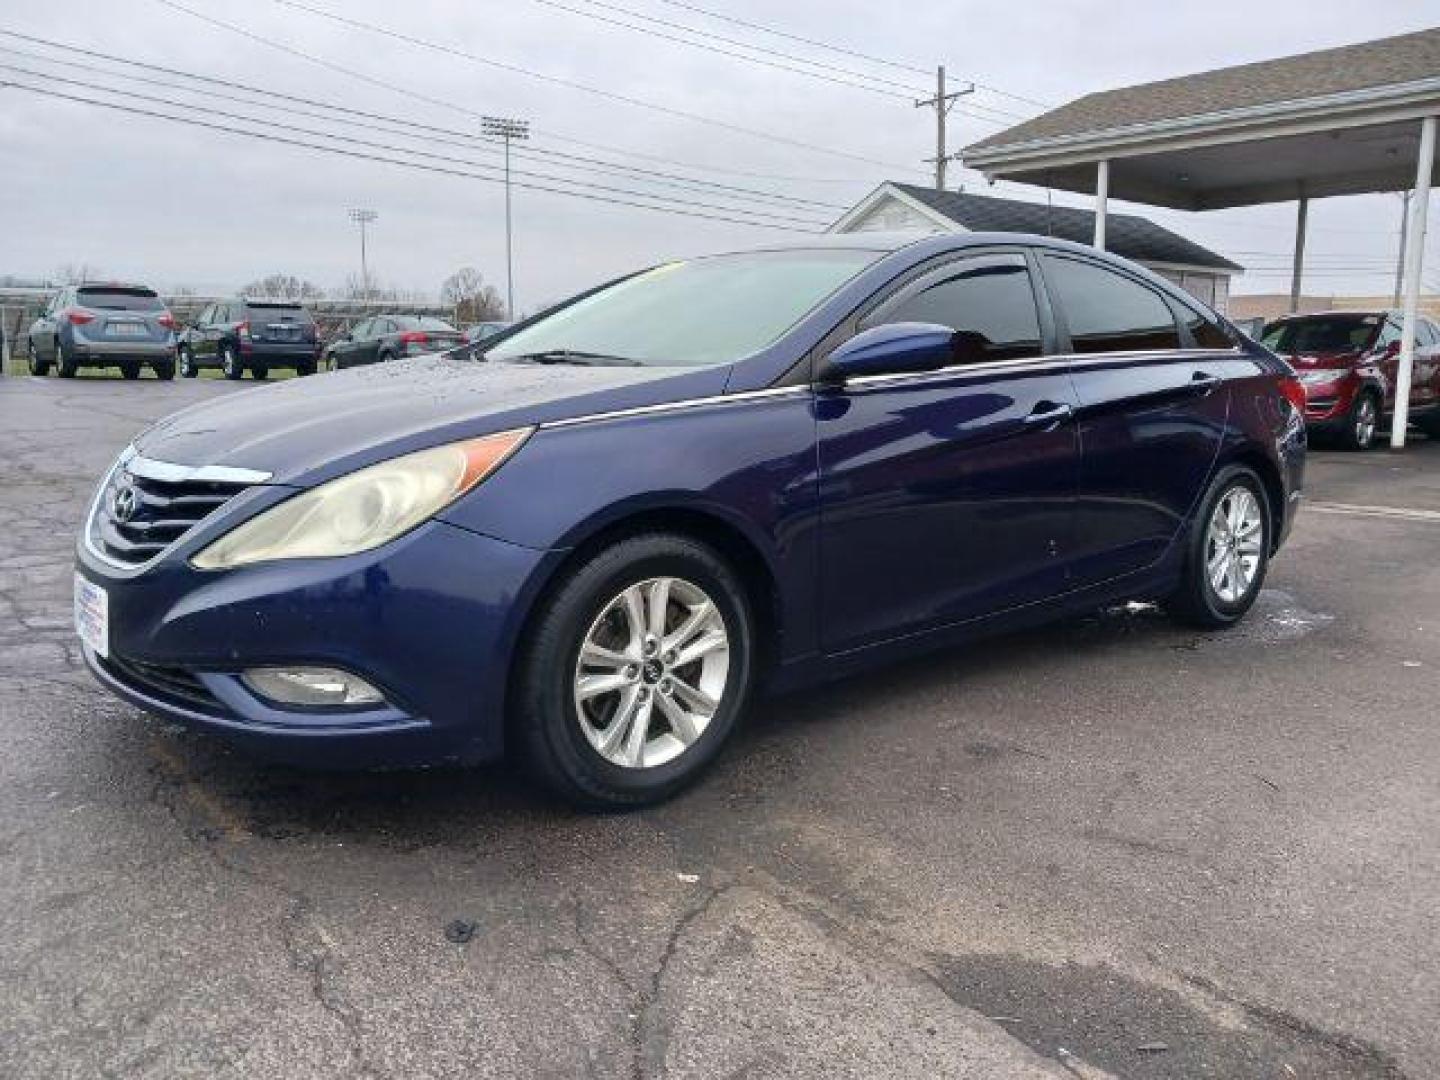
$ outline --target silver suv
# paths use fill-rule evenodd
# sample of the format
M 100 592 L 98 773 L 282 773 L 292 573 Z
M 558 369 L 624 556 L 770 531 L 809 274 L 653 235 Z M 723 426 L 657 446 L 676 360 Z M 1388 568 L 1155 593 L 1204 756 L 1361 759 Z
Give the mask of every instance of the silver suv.
M 174 318 L 156 292 L 144 286 L 110 283 L 67 286 L 58 291 L 28 331 L 30 373 L 44 377 L 53 367 L 60 377 L 73 377 L 80 367 L 117 366 L 126 379 L 136 379 L 147 362 L 159 379 L 173 379 L 175 371 L 176 343 Z

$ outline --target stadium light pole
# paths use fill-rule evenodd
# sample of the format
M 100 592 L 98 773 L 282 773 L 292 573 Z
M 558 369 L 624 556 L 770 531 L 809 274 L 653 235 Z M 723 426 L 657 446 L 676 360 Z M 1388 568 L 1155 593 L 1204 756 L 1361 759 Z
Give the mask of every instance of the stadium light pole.
M 510 147 L 513 139 L 527 140 L 529 133 L 529 121 L 486 116 L 482 118 L 482 130 L 485 136 L 502 138 L 504 145 L 506 250 L 507 282 L 507 318 L 514 320 L 515 310 L 513 288 L 513 255 L 510 164 Z
M 366 241 L 367 226 L 378 219 L 378 212 L 372 209 L 358 208 L 351 208 L 348 212 L 350 219 L 360 226 L 360 237 L 362 272 L 362 287 L 364 294 L 363 299 L 368 300 L 371 292 L 367 258 Z

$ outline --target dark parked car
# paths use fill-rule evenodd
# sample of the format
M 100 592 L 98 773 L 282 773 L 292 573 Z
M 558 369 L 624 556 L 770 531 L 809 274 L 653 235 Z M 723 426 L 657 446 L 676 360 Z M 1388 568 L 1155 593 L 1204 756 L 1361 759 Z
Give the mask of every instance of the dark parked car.
M 443 351 L 465 343 L 464 336 L 446 321 L 433 317 L 406 315 L 384 315 L 360 322 L 351 331 L 332 342 L 327 351 L 332 369 L 339 369 Z
M 126 379 L 137 379 L 147 363 L 159 379 L 171 379 L 175 371 L 175 321 L 156 291 L 144 286 L 115 283 L 90 283 L 63 287 L 57 292 L 28 330 L 29 371 L 42 377 L 54 369 L 60 377 L 70 378 L 82 367 L 118 367 Z
M 515 324 L 507 321 L 484 321 L 466 327 L 464 331 L 464 341 L 469 344 L 475 344 L 493 337 L 508 329 Z
M 861 234 L 675 263 L 610 283 L 517 328 L 478 361 L 456 353 L 280 385 L 195 406 L 146 430 L 102 478 L 79 542 L 75 600 L 85 659 L 99 681 L 134 704 L 286 758 L 336 764 L 474 761 L 515 750 L 553 790 L 583 805 L 630 805 L 661 798 L 694 779 L 728 741 L 755 691 L 790 687 L 958 640 L 1135 598 L 1161 598 L 1176 616 L 1203 627 L 1228 627 L 1249 610 L 1297 508 L 1304 461 L 1303 393 L 1287 365 L 1165 281 L 1117 257 L 1047 238 L 978 233 L 917 239 Z
M 1402 313 L 1383 311 L 1342 311 L 1286 317 L 1267 324 L 1262 335 L 1263 343 L 1286 359 L 1298 372 L 1306 393 L 1306 421 L 1314 433 L 1335 436 L 1351 450 L 1368 450 L 1393 413 L 1399 361 Z M 1423 315 L 1418 319 L 1408 419 L 1432 437 L 1440 438 L 1440 328 Z
M 240 298 L 207 305 L 181 334 L 178 349 L 180 373 L 185 377 L 195 377 L 202 368 L 219 367 L 228 379 L 239 380 L 248 368 L 254 379 L 264 379 L 273 368 L 290 368 L 302 376 L 316 372 L 320 349 L 315 322 L 309 312 L 299 303 L 274 300 L 248 300 Z

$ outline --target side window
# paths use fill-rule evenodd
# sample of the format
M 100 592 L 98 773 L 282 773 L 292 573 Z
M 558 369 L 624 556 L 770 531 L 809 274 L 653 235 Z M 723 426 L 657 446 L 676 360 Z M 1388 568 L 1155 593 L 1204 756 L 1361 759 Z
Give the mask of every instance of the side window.
M 903 322 L 922 322 L 942 324 L 969 338 L 957 352 L 970 364 L 1038 356 L 1042 354 L 1041 334 L 1034 291 L 1024 259 L 1018 257 L 960 261 L 926 283 L 923 287 L 866 322 L 866 326 Z
M 1421 317 L 1417 321 L 1417 343 L 1426 346 L 1432 346 L 1440 341 L 1435 325 L 1426 318 Z
M 1045 255 L 1045 270 L 1052 294 L 1062 311 L 1069 330 L 1072 350 L 1079 354 L 1139 351 L 1174 350 L 1180 347 L 1178 328 L 1171 310 L 1158 293 L 1143 285 L 1097 265 L 1073 259 Z
M 376 322 L 373 336 L 378 337 L 391 333 L 394 329 L 393 319 L 381 319 Z
M 1202 313 L 1185 304 L 1181 306 L 1182 318 L 1197 348 L 1208 349 L 1229 349 L 1234 347 L 1235 343 L 1224 329 Z
M 1375 344 L 1375 349 L 1385 349 L 1399 342 L 1401 338 L 1401 327 L 1392 319 L 1386 319 Z
M 363 320 L 354 326 L 351 332 L 352 339 L 358 341 L 366 340 L 370 337 L 373 320 Z
M 210 324 L 213 320 L 213 305 L 207 305 L 197 315 L 194 320 L 194 324 L 202 327 Z

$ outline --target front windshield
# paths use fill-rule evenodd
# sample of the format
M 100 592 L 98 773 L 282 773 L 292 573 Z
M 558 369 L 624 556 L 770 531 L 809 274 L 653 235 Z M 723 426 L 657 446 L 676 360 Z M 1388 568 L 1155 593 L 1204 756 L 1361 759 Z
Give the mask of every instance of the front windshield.
M 1262 341 L 1268 348 L 1283 354 L 1341 353 L 1368 348 L 1378 331 L 1383 320 L 1382 316 L 1375 314 L 1341 314 L 1288 319 L 1270 324 L 1263 333 Z
M 752 253 L 711 257 L 661 265 L 600 290 L 511 335 L 484 353 L 489 360 L 524 362 L 628 363 L 655 366 L 706 366 L 734 362 L 769 346 L 825 297 L 880 256 L 877 251 L 816 249 Z

